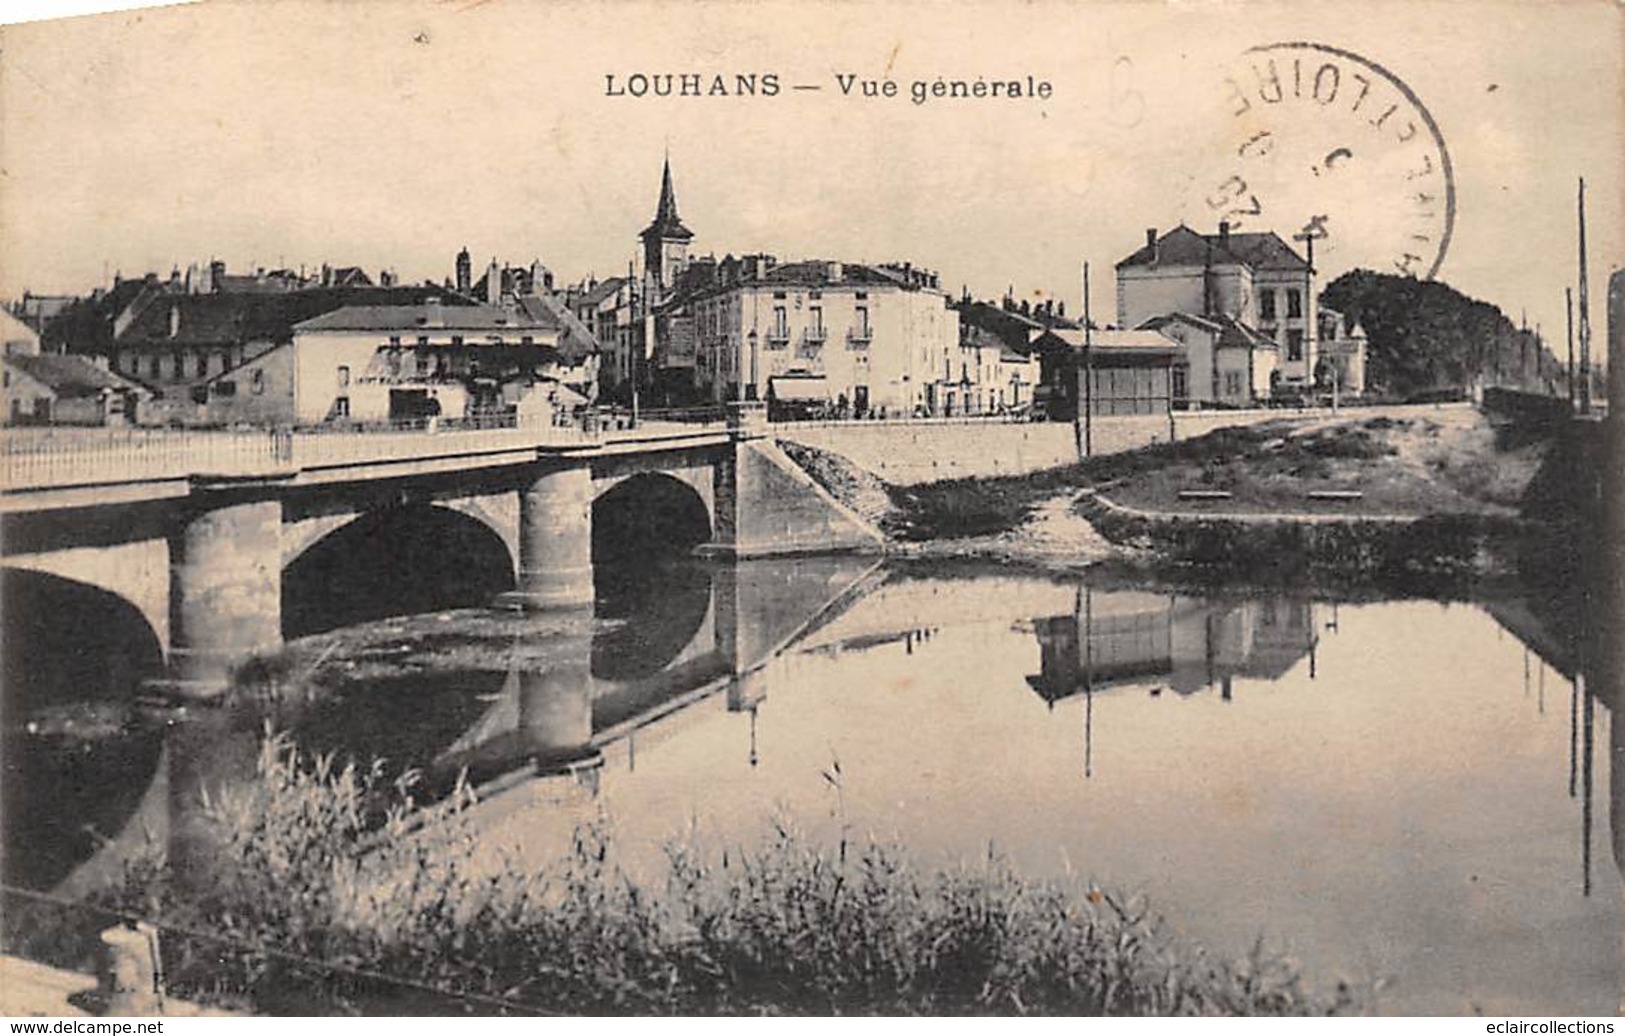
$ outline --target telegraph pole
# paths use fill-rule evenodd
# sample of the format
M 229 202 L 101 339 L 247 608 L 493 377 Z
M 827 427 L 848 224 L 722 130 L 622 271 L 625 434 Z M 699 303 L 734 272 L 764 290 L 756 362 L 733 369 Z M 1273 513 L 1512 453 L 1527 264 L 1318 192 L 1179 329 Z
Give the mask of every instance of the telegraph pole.
M 1566 286 L 1565 291 L 1567 330 L 1567 372 L 1568 400 L 1569 404 L 1572 410 L 1576 401 L 1576 370 L 1573 295 L 1573 289 Z
M 1583 176 L 1579 179 L 1578 202 L 1579 264 L 1578 294 L 1579 298 L 1579 365 L 1580 369 L 1579 400 L 1579 413 L 1588 415 L 1591 411 L 1591 384 L 1590 335 L 1586 256 L 1585 185 Z
M 1083 454 L 1085 458 L 1092 456 L 1092 386 L 1092 331 L 1089 264 L 1085 261 L 1083 268 L 1084 345 L 1083 352 L 1084 370 L 1083 413 L 1084 447 Z

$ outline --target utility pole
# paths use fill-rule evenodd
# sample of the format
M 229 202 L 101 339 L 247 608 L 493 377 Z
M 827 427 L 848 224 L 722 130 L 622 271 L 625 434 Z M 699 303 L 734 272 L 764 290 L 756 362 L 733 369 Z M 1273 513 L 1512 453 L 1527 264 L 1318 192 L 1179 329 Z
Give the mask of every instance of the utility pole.
M 644 346 L 640 336 L 634 334 L 631 329 L 639 327 L 639 315 L 640 297 L 636 279 L 633 261 L 629 260 L 627 276 L 630 306 L 628 338 L 629 354 L 629 377 L 631 388 L 631 426 L 636 427 L 638 423 L 639 409 L 639 379 L 641 375 L 639 360 Z
M 1586 256 L 1585 185 L 1583 176 L 1579 180 L 1578 199 L 1579 264 L 1578 294 L 1579 298 L 1579 365 L 1580 369 L 1579 400 L 1579 412 L 1585 416 L 1591 413 L 1591 386 L 1590 335 Z
M 1567 333 L 1567 394 L 1569 404 L 1572 410 L 1576 401 L 1576 372 L 1573 291 L 1571 287 L 1565 287 Z
M 1092 331 L 1089 264 L 1085 261 L 1083 268 L 1084 345 L 1083 351 L 1084 387 L 1082 395 L 1084 412 L 1083 417 L 1084 445 L 1083 456 L 1087 458 L 1092 456 L 1092 412 L 1093 408 L 1092 395 L 1093 382 L 1092 367 Z

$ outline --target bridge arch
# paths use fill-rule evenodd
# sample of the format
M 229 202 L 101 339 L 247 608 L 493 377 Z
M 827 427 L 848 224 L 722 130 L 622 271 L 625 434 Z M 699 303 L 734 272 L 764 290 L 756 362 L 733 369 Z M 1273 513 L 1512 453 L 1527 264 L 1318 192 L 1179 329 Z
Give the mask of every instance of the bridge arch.
M 686 556 L 711 539 L 713 531 L 711 509 L 705 496 L 688 480 L 663 472 L 640 472 L 618 480 L 595 497 L 592 506 L 592 555 L 595 566 L 615 565 Z
M 0 834 L 6 846 L 3 880 L 33 888 L 51 888 L 96 852 L 100 838 L 118 834 L 136 809 L 159 764 L 162 731 L 131 725 L 131 707 L 143 679 L 163 674 L 164 650 L 158 634 L 140 607 L 108 589 L 48 572 L 8 565 L 0 573 L 0 638 L 4 642 L 0 741 L 7 764 L 6 780 L 0 782 Z
M 170 639 L 170 554 L 167 542 L 162 539 L 148 539 L 135 542 L 104 546 L 94 546 L 16 555 L 4 558 L 1 579 L 9 578 L 12 572 L 52 576 L 68 582 L 106 593 L 126 603 L 138 611 L 164 651 L 168 651 Z
M 515 565 L 510 546 L 492 524 L 457 509 L 418 502 L 369 511 L 352 520 L 339 522 L 294 554 L 282 573 L 282 633 L 287 640 L 347 625 L 398 615 L 488 604 L 495 595 L 513 588 Z

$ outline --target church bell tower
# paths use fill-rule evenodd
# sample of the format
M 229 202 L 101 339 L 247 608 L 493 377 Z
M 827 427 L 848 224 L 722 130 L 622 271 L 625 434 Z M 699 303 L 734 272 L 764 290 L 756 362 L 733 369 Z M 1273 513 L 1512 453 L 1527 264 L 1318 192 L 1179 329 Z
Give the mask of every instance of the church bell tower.
M 687 248 L 694 235 L 682 223 L 678 214 L 668 157 L 663 166 L 662 183 L 656 214 L 652 222 L 639 236 L 642 242 L 646 274 L 652 278 L 663 294 L 672 289 L 687 261 Z

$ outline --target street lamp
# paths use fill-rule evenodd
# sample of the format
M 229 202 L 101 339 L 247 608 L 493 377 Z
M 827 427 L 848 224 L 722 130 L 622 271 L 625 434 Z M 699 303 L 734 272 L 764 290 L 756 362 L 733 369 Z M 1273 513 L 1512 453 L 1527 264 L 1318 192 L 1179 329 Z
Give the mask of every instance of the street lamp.
M 756 401 L 758 397 L 758 333 L 754 327 L 747 336 L 750 359 L 749 382 L 742 386 L 742 400 Z

